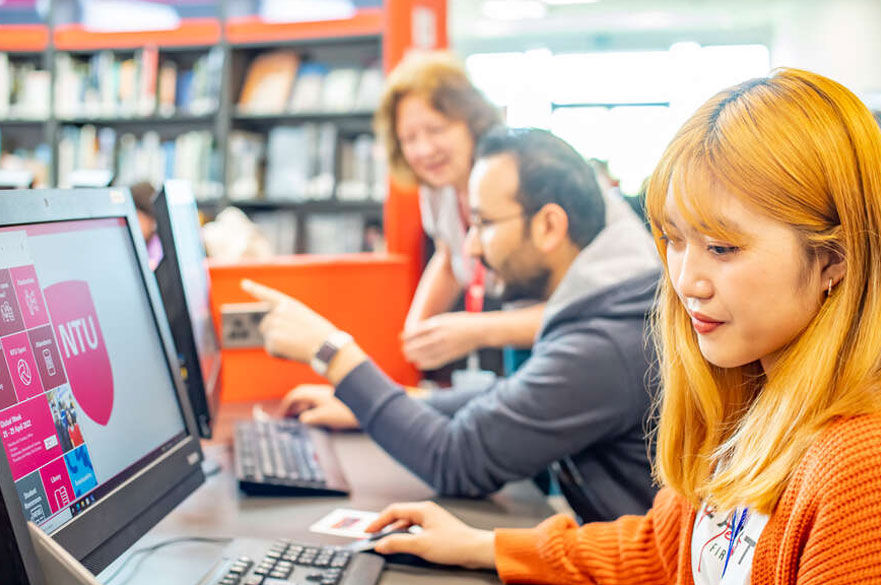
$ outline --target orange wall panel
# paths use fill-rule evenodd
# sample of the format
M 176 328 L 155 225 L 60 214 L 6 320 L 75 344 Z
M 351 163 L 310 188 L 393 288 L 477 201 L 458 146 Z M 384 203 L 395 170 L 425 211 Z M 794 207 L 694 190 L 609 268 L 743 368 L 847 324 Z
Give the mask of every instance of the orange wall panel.
M 268 23 L 256 16 L 231 17 L 226 23 L 226 33 L 228 41 L 233 44 L 267 42 L 280 42 L 306 39 L 339 38 L 351 36 L 381 35 L 383 31 L 384 14 L 381 8 L 364 8 L 357 11 L 352 19 L 310 22 Z
M 5 24 L 0 26 L 0 51 L 31 51 L 35 52 L 45 50 L 48 44 L 49 34 L 47 25 L 41 24 Z
M 92 32 L 77 24 L 59 25 L 54 32 L 54 41 L 56 50 L 89 50 L 135 48 L 153 45 L 161 47 L 178 46 L 210 46 L 218 43 L 221 38 L 221 27 L 218 19 L 204 18 L 182 19 L 179 28 L 169 30 L 124 32 Z
M 254 301 L 251 297 L 239 288 L 242 278 L 249 278 L 294 296 L 352 335 L 369 356 L 391 377 L 402 384 L 414 385 L 418 379 L 418 371 L 404 360 L 399 339 L 410 300 L 410 266 L 407 257 L 395 255 L 354 254 L 339 256 L 291 256 L 279 257 L 269 262 L 211 263 L 212 304 L 217 324 L 221 304 Z M 262 350 L 250 349 L 223 349 L 222 401 L 236 401 L 278 398 L 299 383 L 326 383 L 323 379 L 312 372 L 308 366 L 271 357 Z

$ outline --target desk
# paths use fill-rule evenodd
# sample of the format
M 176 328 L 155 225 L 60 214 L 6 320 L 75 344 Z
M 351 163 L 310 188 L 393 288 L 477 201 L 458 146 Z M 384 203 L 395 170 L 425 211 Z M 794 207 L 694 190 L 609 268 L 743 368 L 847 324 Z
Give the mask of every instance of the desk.
M 249 497 L 238 492 L 231 466 L 232 421 L 250 416 L 251 404 L 231 403 L 222 406 L 216 427 L 216 438 L 203 445 L 208 464 L 220 463 L 221 469 L 135 545 L 134 550 L 171 538 L 184 536 L 285 538 L 321 544 L 344 544 L 348 539 L 308 532 L 308 526 L 334 509 L 343 507 L 379 511 L 391 502 L 432 499 L 435 492 L 392 459 L 366 436 L 360 433 L 335 433 L 333 442 L 351 488 L 350 498 L 308 498 Z M 528 480 L 507 485 L 503 490 L 484 500 L 438 499 L 439 503 L 469 524 L 482 528 L 505 527 L 530 527 L 554 513 L 538 489 Z M 217 559 L 222 544 L 186 543 L 160 550 L 147 559 L 127 585 L 194 585 Z M 444 571 L 388 564 L 381 580 L 382 585 L 446 583 L 498 583 L 497 577 L 490 573 L 459 570 Z M 124 556 L 99 575 L 103 582 L 115 569 Z M 113 584 L 126 579 L 124 572 Z

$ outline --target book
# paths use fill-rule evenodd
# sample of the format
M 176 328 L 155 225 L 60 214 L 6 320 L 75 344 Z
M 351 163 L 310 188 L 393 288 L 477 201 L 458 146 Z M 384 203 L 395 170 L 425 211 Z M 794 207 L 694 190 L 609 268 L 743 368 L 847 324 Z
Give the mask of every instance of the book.
M 193 65 L 190 91 L 187 100 L 179 99 L 178 103 L 181 110 L 193 115 L 205 115 L 216 111 L 219 105 L 219 96 L 221 92 L 222 74 L 224 59 L 224 54 L 221 47 L 215 46 L 197 60 Z
M 301 201 L 305 199 L 308 181 L 313 173 L 316 138 L 316 128 L 314 124 L 304 124 L 299 126 L 280 126 L 272 128 L 268 135 L 266 153 L 265 195 L 267 199 L 276 200 Z
M 11 119 L 44 120 L 49 117 L 49 103 L 51 84 L 50 72 L 39 68 L 35 63 L 29 60 L 20 61 L 15 59 L 10 59 L 8 54 L 0 52 L 0 120 Z
M 335 254 L 356 253 L 362 250 L 365 221 L 362 215 L 355 213 L 314 213 L 307 216 L 305 223 L 305 252 L 317 254 Z
M 157 113 L 159 116 L 170 117 L 174 115 L 176 110 L 177 72 L 177 65 L 172 61 L 167 60 L 160 66 L 158 74 L 158 85 L 157 92 L 158 96 Z
M 72 179 L 77 171 L 113 171 L 113 156 L 116 140 L 116 132 L 111 128 L 97 128 L 93 125 L 87 124 L 80 127 L 72 126 L 65 126 L 61 128 L 58 150 L 58 185 L 62 188 L 69 188 L 73 186 Z
M 334 112 L 346 112 L 354 109 L 359 81 L 361 77 L 361 72 L 353 68 L 335 68 L 326 75 L 323 85 L 321 101 L 323 110 Z
M 328 67 L 319 63 L 306 63 L 300 66 L 298 75 L 292 91 L 288 105 L 288 111 L 295 113 L 300 113 L 320 111 L 321 107 L 322 91 L 325 77 L 328 72 Z
M 260 195 L 262 179 L 261 168 L 265 150 L 265 140 L 263 136 L 256 133 L 235 130 L 230 132 L 228 141 L 227 174 L 227 195 L 232 200 L 255 200 Z
M 158 48 L 154 46 L 147 46 L 140 50 L 139 55 L 137 60 L 139 65 L 139 78 L 137 88 L 138 99 L 137 100 L 137 113 L 141 116 L 149 116 L 155 114 L 157 103 L 158 62 L 159 56 Z
M 12 100 L 12 81 L 13 71 L 10 65 L 8 56 L 5 52 L 0 52 L 0 120 L 8 118 L 10 111 L 10 107 Z
M 384 89 L 384 76 L 378 66 L 365 69 L 361 74 L 357 94 L 355 98 L 354 109 L 360 111 L 374 111 L 378 108 L 381 96 Z
M 259 230 L 269 241 L 274 254 L 290 254 L 295 253 L 297 233 L 297 218 L 296 213 L 290 210 L 275 210 L 271 211 L 256 211 L 250 213 L 250 218 L 257 226 Z
M 291 50 L 280 50 L 261 54 L 250 63 L 238 102 L 238 110 L 243 113 L 262 114 L 280 113 L 284 111 L 296 76 L 299 59 L 296 53 Z

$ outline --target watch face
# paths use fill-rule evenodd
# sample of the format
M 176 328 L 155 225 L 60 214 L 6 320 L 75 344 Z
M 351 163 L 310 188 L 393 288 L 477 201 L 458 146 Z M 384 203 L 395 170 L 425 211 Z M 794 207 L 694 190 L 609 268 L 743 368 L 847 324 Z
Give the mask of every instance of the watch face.
M 315 360 L 322 362 L 326 367 L 338 350 L 338 348 L 334 345 L 329 341 L 325 341 L 319 349 L 315 356 Z
M 350 334 L 337 330 L 330 334 L 310 361 L 310 365 L 315 372 L 321 375 L 325 374 L 329 366 L 329 364 L 341 347 L 353 340 Z

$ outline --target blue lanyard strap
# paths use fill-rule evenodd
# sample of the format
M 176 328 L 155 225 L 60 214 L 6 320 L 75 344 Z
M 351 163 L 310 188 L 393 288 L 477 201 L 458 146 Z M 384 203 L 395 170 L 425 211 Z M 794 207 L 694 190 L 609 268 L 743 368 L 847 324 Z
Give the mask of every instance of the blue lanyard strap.
M 724 562 L 722 574 L 722 577 L 724 577 L 731 556 L 733 551 L 735 541 L 736 541 L 743 530 L 749 509 L 745 507 L 738 521 L 737 510 L 735 509 L 732 519 L 732 532 Z

